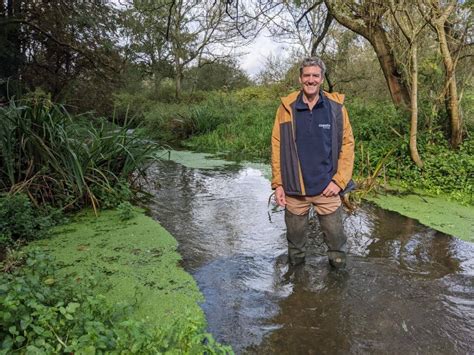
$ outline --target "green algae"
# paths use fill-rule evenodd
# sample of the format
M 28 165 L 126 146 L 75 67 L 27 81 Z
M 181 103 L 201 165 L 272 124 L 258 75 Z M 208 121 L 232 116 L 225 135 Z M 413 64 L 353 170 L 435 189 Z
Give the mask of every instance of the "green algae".
M 442 197 L 437 197 L 415 194 L 409 194 L 401 196 L 392 194 L 380 195 L 374 196 L 365 196 L 366 199 L 375 203 L 381 208 L 397 212 L 403 215 L 417 220 L 421 223 L 432 228 L 467 241 L 474 242 L 474 206 L 464 206 L 458 203 L 450 201 Z
M 103 211 L 98 218 L 90 211 L 86 211 L 76 216 L 71 223 L 54 229 L 50 238 L 31 243 L 30 247 L 34 248 L 39 247 L 52 255 L 61 266 L 60 273 L 79 284 L 83 279 L 92 275 L 98 281 L 97 292 L 106 296 L 108 302 L 134 304 L 133 318 L 146 320 L 159 327 L 173 322 L 189 318 L 196 319 L 204 328 L 205 317 L 197 302 L 203 302 L 203 296 L 199 291 L 194 279 L 178 265 L 181 256 L 176 252 L 177 242 L 163 227 L 137 209 L 132 219 L 123 222 L 119 216 L 119 212 L 113 210 Z
M 235 162 L 219 159 L 215 155 L 206 153 L 198 153 L 184 150 L 180 151 L 174 150 L 163 150 L 156 155 L 162 159 L 175 161 L 177 163 L 189 168 L 208 169 L 214 169 L 223 167 L 231 165 L 235 165 Z

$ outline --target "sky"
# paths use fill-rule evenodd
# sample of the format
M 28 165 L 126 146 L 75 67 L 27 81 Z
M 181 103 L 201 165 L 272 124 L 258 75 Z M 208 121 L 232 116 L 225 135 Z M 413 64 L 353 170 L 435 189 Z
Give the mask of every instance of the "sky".
M 274 56 L 286 56 L 286 45 L 273 41 L 267 29 L 264 29 L 254 41 L 248 46 L 242 49 L 246 54 L 240 58 L 239 62 L 243 70 L 253 78 L 263 69 L 266 58 L 271 54 Z

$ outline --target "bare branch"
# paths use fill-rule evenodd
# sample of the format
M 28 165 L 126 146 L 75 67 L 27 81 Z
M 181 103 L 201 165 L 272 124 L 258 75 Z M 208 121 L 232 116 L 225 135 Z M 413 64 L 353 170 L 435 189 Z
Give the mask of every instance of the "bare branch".
M 303 18 L 306 18 L 307 14 L 308 14 L 318 6 L 322 4 L 323 1 L 321 0 L 316 2 L 304 12 L 301 16 L 296 22 L 296 26 L 298 29 L 299 24 Z
M 328 11 L 324 25 L 324 27 L 321 33 L 314 43 L 313 44 L 311 51 L 311 55 L 315 55 L 316 53 L 317 48 L 322 41 L 325 37 L 333 20 L 333 17 Z

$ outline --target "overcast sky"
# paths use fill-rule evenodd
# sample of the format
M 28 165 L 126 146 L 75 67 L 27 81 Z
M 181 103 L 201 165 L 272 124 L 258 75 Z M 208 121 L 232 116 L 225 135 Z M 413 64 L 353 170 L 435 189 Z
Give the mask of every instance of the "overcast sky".
M 252 77 L 262 70 L 266 59 L 270 55 L 281 57 L 286 57 L 287 53 L 285 45 L 280 43 L 277 43 L 270 38 L 268 30 L 263 30 L 252 44 L 242 50 L 248 54 L 242 56 L 239 61 L 243 70 L 247 72 Z

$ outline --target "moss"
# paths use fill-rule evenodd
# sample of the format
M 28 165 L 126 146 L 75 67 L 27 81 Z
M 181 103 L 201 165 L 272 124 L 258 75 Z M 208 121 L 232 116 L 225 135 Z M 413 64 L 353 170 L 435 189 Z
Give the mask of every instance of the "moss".
M 155 221 L 144 215 L 142 210 L 135 210 L 134 217 L 126 221 L 120 219 L 118 211 L 111 210 L 102 212 L 98 218 L 90 210 L 76 216 L 73 222 L 63 227 L 55 228 L 50 238 L 33 243 L 29 247 L 41 247 L 51 253 L 62 266 L 61 271 L 71 279 L 80 283 L 82 278 L 92 275 L 99 280 L 97 292 L 105 295 L 110 303 L 124 302 L 136 305 L 134 315 L 138 319 L 145 319 L 159 326 L 192 315 L 200 320 L 204 327 L 205 321 L 204 315 L 198 304 L 203 298 L 193 278 L 179 266 L 180 256 L 176 251 L 177 241 Z
M 474 206 L 464 206 L 458 203 L 450 201 L 442 197 L 436 197 L 414 194 L 400 196 L 394 195 L 381 195 L 365 197 L 370 201 L 375 203 L 382 208 L 394 211 L 419 221 L 423 224 L 450 235 L 452 235 L 474 243 Z

